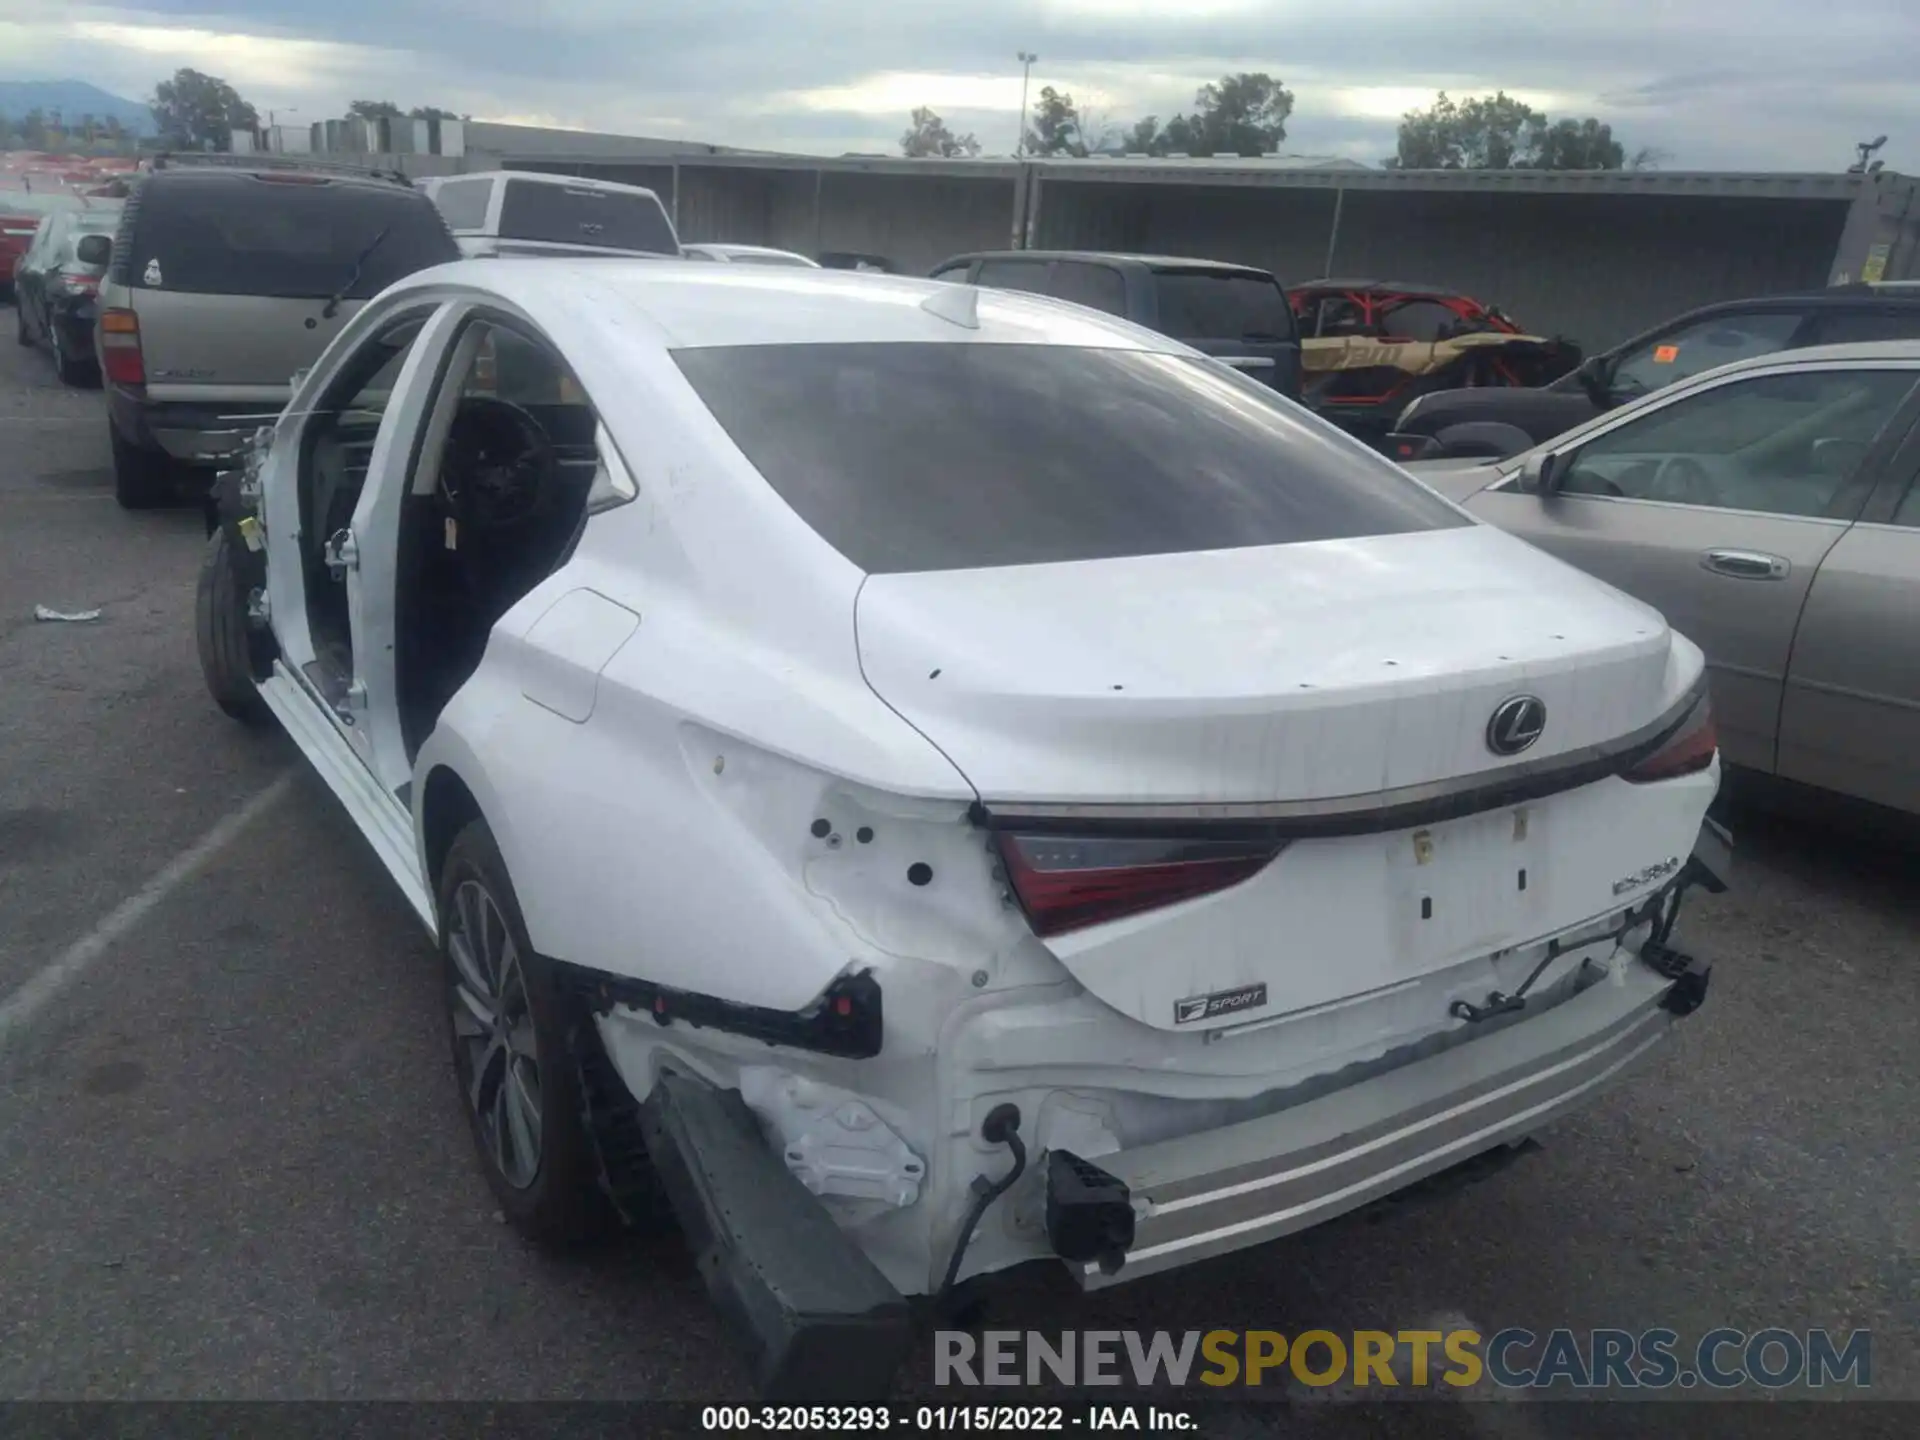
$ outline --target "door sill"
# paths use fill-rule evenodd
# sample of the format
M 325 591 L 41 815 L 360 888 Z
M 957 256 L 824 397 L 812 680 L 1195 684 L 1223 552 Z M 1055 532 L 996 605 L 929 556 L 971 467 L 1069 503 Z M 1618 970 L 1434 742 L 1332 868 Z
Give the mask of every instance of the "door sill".
M 264 701 L 361 831 L 429 933 L 437 935 L 438 928 L 431 894 L 420 871 L 411 816 L 392 795 L 386 793 L 326 716 L 320 712 L 308 690 L 293 677 L 282 662 L 275 661 L 273 674 L 257 686 Z

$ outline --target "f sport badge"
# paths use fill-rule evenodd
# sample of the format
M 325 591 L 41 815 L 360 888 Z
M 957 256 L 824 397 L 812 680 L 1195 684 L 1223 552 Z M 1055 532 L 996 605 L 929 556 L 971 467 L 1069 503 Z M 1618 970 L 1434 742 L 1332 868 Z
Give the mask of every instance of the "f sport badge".
M 1268 1002 L 1266 983 L 1262 982 L 1178 1000 L 1174 1003 L 1174 1025 L 1185 1025 L 1265 1007 Z

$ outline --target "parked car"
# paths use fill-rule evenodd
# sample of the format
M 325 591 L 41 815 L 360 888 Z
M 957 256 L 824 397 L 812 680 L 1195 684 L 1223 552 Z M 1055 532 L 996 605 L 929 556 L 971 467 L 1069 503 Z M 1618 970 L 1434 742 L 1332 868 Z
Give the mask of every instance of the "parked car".
M 1730 764 L 1920 814 L 1920 424 L 1920 340 L 1807 349 L 1758 357 L 1674 383 L 1509 460 L 1415 464 L 1408 468 L 1476 514 L 1654 605 L 1706 651 L 1724 757 Z
M 1121 317 L 1186 343 L 1296 399 L 1301 393 L 1299 334 L 1283 288 L 1271 273 L 1256 268 L 1206 260 L 1101 252 L 1027 250 L 954 256 L 931 272 L 934 279 L 1052 296 Z
M 199 652 L 213 699 L 237 717 L 276 719 L 342 803 L 441 950 L 451 1061 L 492 1197 L 510 1223 L 538 1239 L 571 1242 L 666 1195 L 728 1315 L 749 1328 L 766 1393 L 872 1397 L 911 1341 L 903 1295 L 945 1294 L 957 1280 L 1049 1259 L 1090 1289 L 1295 1232 L 1525 1135 L 1629 1068 L 1704 998 L 1707 972 L 1667 945 L 1680 891 L 1725 876 L 1724 839 L 1702 821 L 1719 779 L 1700 652 L 1645 605 L 1462 513 L 1296 406 L 1179 342 L 1081 307 L 979 287 L 797 270 L 743 293 L 709 266 L 558 260 L 473 262 L 396 282 L 337 336 L 239 472 L 224 478 L 199 584 Z
M 1574 372 L 1540 389 L 1452 389 L 1418 397 L 1401 413 L 1387 442 L 1388 453 L 1401 460 L 1513 455 L 1670 384 L 1743 358 L 1820 345 L 1920 337 L 1920 294 L 1891 285 L 1860 284 L 1807 293 L 1719 303 L 1691 311 L 1587 360 Z
M 41 222 L 48 214 L 77 207 L 81 198 L 63 191 L 0 189 L 0 298 L 13 298 L 15 268 L 31 244 Z
M 682 244 L 682 252 L 685 258 L 730 263 L 808 268 L 821 268 L 818 263 L 796 252 L 754 245 L 706 242 Z
M 1580 363 L 1581 353 L 1569 340 L 1531 335 L 1501 311 L 1463 294 L 1433 287 L 1368 280 L 1323 279 L 1289 288 L 1289 299 L 1302 333 L 1303 399 L 1314 410 L 1342 428 L 1378 443 L 1412 399 L 1436 391 L 1463 388 L 1540 386 L 1569 373 Z
M 653 189 L 614 182 L 524 171 L 495 171 L 481 174 L 431 178 L 418 182 L 440 209 L 465 256 L 480 258 L 496 256 L 678 256 L 682 250 L 672 220 Z
M 44 344 L 51 353 L 60 381 L 75 386 L 97 382 L 99 374 L 94 348 L 95 304 L 121 207 L 117 202 L 89 200 L 80 208 L 56 211 L 43 218 L 33 241 L 15 270 L 17 339 L 22 346 Z
M 311 363 L 365 300 L 404 275 L 460 257 L 434 205 L 401 174 L 251 156 L 158 158 L 125 203 L 97 304 L 96 348 L 106 383 L 116 497 L 128 509 L 163 503 L 183 476 L 206 475 L 232 457 L 259 424 L 270 422 L 285 404 L 295 373 Z

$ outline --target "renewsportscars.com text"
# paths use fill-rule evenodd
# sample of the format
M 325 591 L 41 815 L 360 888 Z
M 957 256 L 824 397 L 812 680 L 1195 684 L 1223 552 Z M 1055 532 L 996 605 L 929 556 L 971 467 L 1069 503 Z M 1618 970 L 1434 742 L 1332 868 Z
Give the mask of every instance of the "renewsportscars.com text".
M 1292 1336 L 1268 1330 L 1161 1331 L 967 1332 L 941 1331 L 935 1333 L 935 1384 L 945 1386 L 1161 1386 L 1256 1387 L 1267 1384 L 1473 1387 L 1484 1380 L 1504 1389 L 1730 1389 L 1751 1383 L 1766 1388 L 1848 1386 L 1865 1389 L 1871 1382 L 1871 1333 L 1862 1331 L 1715 1328 L 1689 1343 L 1671 1329 L 1554 1329 L 1541 1334 L 1513 1326 L 1486 1336 L 1472 1330 L 1304 1331 Z

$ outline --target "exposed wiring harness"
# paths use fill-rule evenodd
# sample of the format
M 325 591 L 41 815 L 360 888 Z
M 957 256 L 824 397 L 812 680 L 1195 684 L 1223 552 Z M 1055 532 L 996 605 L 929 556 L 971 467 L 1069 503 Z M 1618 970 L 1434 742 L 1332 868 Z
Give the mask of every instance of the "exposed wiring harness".
M 1005 1144 L 1013 1154 L 1013 1165 L 999 1181 L 991 1181 L 983 1174 L 976 1176 L 970 1186 L 973 1199 L 955 1242 L 943 1282 L 935 1298 L 942 1301 L 951 1294 L 966 1249 L 979 1222 L 992 1202 L 1012 1186 L 1026 1168 L 1027 1152 L 1018 1132 L 1020 1113 L 1017 1106 L 1006 1103 L 995 1107 L 982 1122 L 980 1134 L 990 1144 Z

